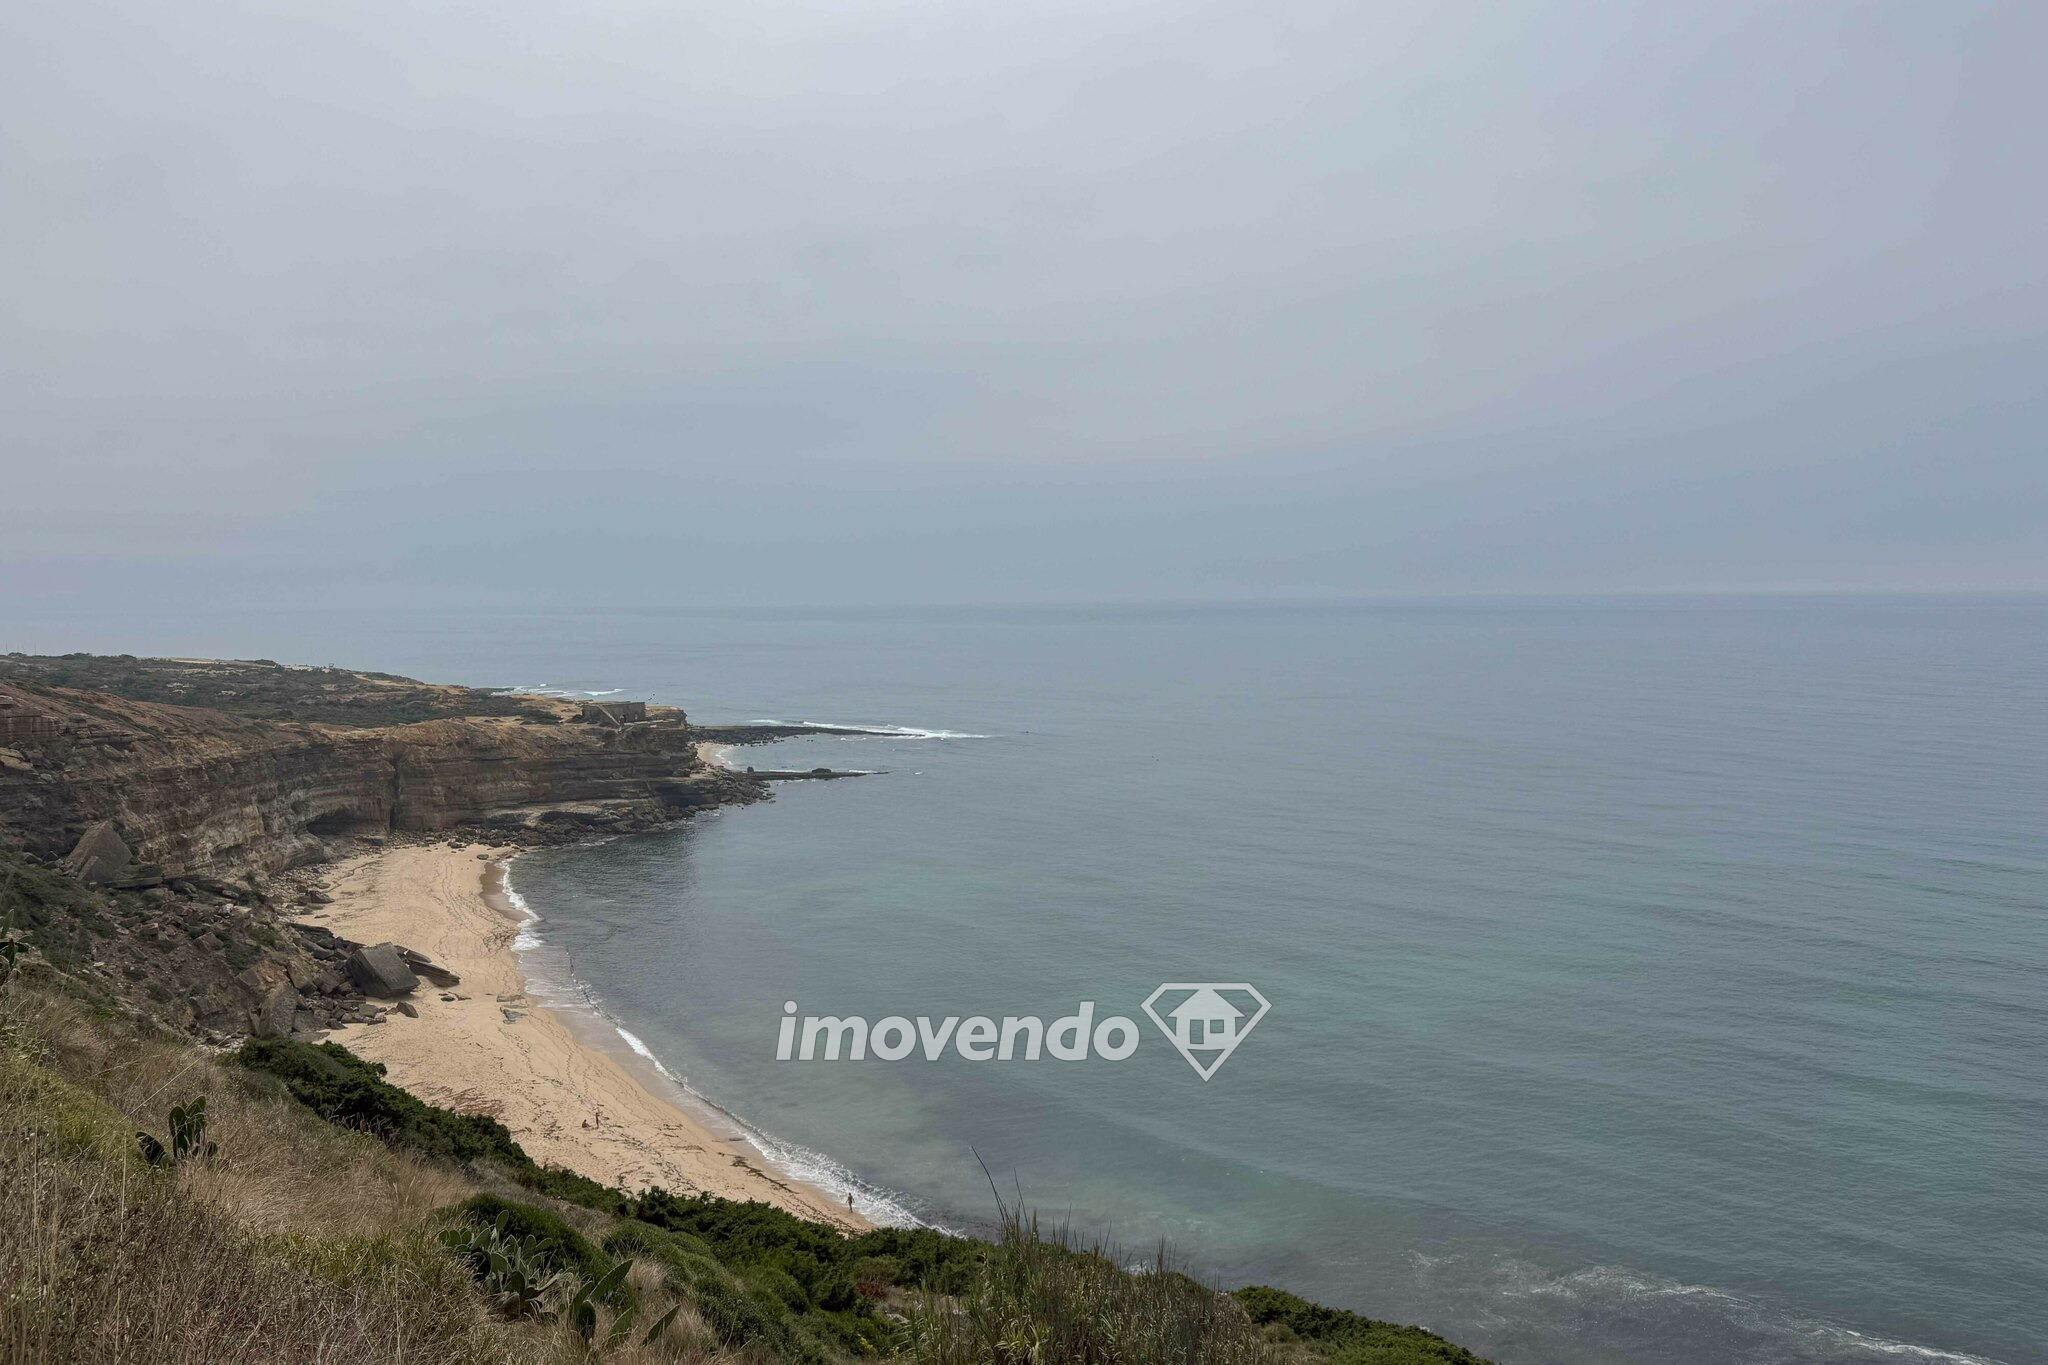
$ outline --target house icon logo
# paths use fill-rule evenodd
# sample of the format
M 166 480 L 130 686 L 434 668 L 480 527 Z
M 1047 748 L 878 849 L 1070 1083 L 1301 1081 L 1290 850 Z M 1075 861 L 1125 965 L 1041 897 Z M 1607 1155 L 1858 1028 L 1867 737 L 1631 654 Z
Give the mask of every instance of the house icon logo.
M 1248 983 L 1164 983 L 1145 1000 L 1143 1009 L 1206 1083 L 1270 1009 L 1268 1000 Z M 1156 1007 L 1163 998 L 1186 993 L 1162 1016 Z M 1243 1006 L 1255 1004 L 1256 1008 L 1248 1016 Z

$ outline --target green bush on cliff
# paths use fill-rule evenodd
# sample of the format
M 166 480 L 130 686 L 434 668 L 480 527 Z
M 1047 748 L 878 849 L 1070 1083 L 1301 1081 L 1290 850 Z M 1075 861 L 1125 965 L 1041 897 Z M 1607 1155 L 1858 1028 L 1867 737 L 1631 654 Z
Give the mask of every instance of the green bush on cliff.
M 1250 1286 L 1233 1292 L 1254 1324 L 1281 1329 L 1286 1336 L 1315 1345 L 1333 1365 L 1433 1365 L 1434 1361 L 1454 1365 L 1486 1365 L 1478 1356 L 1422 1328 L 1392 1323 L 1317 1304 L 1285 1291 L 1266 1286 Z
M 371 1133 L 392 1146 L 461 1165 L 484 1163 L 495 1165 L 520 1184 L 552 1197 L 605 1212 L 616 1212 L 623 1200 L 617 1191 L 573 1172 L 533 1162 L 501 1123 L 486 1116 L 459 1113 L 429 1104 L 384 1080 L 385 1066 L 363 1060 L 335 1042 L 311 1044 L 289 1039 L 249 1039 L 235 1056 L 244 1068 L 279 1079 L 292 1097 L 331 1123 Z
M 1225 1296 L 1163 1266 L 1133 1274 L 1117 1259 L 1040 1234 L 1034 1224 L 1014 1221 L 998 1244 L 925 1229 L 875 1229 L 850 1237 L 765 1203 L 675 1194 L 656 1187 L 634 1196 L 531 1160 L 496 1120 L 433 1107 L 383 1079 L 384 1069 L 334 1044 L 252 1039 L 237 1056 L 243 1066 L 278 1078 L 293 1096 L 333 1123 L 374 1133 L 390 1145 L 460 1164 L 486 1164 L 539 1193 L 603 1214 L 622 1216 L 598 1249 L 560 1217 L 538 1207 L 480 1194 L 457 1207 L 465 1221 L 487 1225 L 506 1214 L 511 1234 L 538 1239 L 556 1266 L 591 1281 L 619 1258 L 659 1267 L 668 1292 L 691 1304 L 722 1345 L 801 1365 L 900 1352 L 915 1365 L 960 1365 L 1000 1357 L 1018 1342 L 1037 1342 L 1032 1359 L 1262 1365 L 1291 1358 L 1345 1365 L 1484 1365 L 1480 1358 L 1432 1333 L 1315 1304 L 1280 1290 L 1257 1285 Z M 908 1329 L 877 1313 L 875 1299 L 886 1295 L 912 1313 Z
M 668 1290 L 689 1301 L 723 1346 L 734 1349 L 753 1346 L 794 1365 L 822 1365 L 832 1354 L 783 1302 L 771 1295 L 764 1295 L 715 1257 L 703 1243 L 685 1233 L 668 1232 L 642 1221 L 623 1221 L 605 1240 L 605 1251 L 618 1258 L 629 1257 L 661 1268 Z
M 507 1237 L 523 1241 L 544 1266 L 593 1283 L 603 1278 L 612 1268 L 613 1262 L 557 1214 L 534 1205 L 504 1199 L 490 1194 L 478 1194 L 449 1211 L 458 1220 L 479 1227 L 495 1227 Z M 632 1301 L 631 1287 L 623 1285 L 606 1300 L 621 1308 Z
M 986 1259 L 963 1292 L 954 1295 L 920 1294 L 910 1303 L 906 1356 L 911 1365 L 980 1365 L 992 1361 L 1071 1362 L 1142 1362 L 1155 1365 L 1280 1365 L 1277 1350 L 1231 1299 L 1170 1268 L 1162 1257 L 1149 1268 L 1127 1269 L 1113 1248 L 1071 1244 L 1063 1231 L 1043 1232 L 1035 1218 L 1007 1211 L 1001 1241 L 988 1245 Z
M 856 1263 L 874 1256 L 864 1237 L 847 1238 L 831 1227 L 807 1221 L 765 1203 L 704 1197 L 681 1198 L 656 1187 L 629 1202 L 625 1210 L 642 1228 L 661 1230 L 687 1252 L 699 1249 L 720 1264 L 762 1309 L 772 1314 L 795 1314 L 810 1332 L 858 1355 L 879 1351 L 890 1335 L 860 1291 L 852 1270 Z
M 17 854 L 0 853 L 0 930 L 14 928 L 54 966 L 68 971 L 92 960 L 94 953 L 93 941 L 110 931 L 98 896 L 68 875 L 32 864 Z
M 624 1211 L 631 1217 L 669 1231 L 688 1234 L 730 1265 L 772 1265 L 797 1279 L 822 1306 L 847 1307 L 860 1279 L 853 1271 L 861 1262 L 870 1262 L 869 1282 L 880 1283 L 875 1272 L 882 1271 L 888 1284 L 955 1293 L 986 1255 L 986 1244 L 927 1229 L 878 1228 L 852 1237 L 765 1203 L 703 1197 L 681 1198 L 656 1187 L 629 1202 Z M 829 1287 L 821 1283 L 829 1270 L 835 1283 Z

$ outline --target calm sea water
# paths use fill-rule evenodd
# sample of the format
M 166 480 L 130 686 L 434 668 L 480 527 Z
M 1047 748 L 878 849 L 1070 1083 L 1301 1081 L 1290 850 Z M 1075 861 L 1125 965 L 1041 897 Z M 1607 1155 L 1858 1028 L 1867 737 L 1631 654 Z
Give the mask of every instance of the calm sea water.
M 687 705 L 698 720 L 796 719 L 893 725 L 970 737 L 801 741 L 741 752 L 742 763 L 888 768 L 864 781 L 784 787 L 773 804 L 719 813 L 673 832 L 523 857 L 514 880 L 539 917 L 537 965 L 580 988 L 687 1084 L 745 1121 L 785 1160 L 887 1207 L 961 1229 L 987 1223 L 993 1203 L 977 1154 L 1008 1194 L 1141 1252 L 1163 1237 L 1220 1282 L 1272 1281 L 1322 1300 L 1429 1325 L 1504 1362 L 1847 1362 L 2048 1358 L 2048 602 L 1865 599 L 1415 604 L 1324 608 L 473 619 L 364 615 L 323 621 L 158 623 L 81 640 L 76 623 L 15 645 L 254 653 L 472 682 L 605 690 Z M 1125 1063 L 776 1063 L 782 1002 L 819 1014 L 1066 1014 L 1080 999 L 1128 1016 L 1159 982 L 1250 980 L 1273 1011 L 1207 1085 L 1155 1034 Z

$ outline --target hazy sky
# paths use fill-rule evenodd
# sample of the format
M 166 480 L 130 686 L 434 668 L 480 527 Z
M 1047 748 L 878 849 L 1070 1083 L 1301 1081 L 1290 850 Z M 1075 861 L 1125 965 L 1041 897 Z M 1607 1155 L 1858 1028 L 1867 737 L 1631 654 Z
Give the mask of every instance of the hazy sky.
M 2048 586 L 2047 4 L 1685 0 L 1564 4 L 876 0 L 62 0 L 12 10 L 0 47 L 0 595 L 20 609 L 627 602 L 641 606 L 1300 597 L 1377 592 Z

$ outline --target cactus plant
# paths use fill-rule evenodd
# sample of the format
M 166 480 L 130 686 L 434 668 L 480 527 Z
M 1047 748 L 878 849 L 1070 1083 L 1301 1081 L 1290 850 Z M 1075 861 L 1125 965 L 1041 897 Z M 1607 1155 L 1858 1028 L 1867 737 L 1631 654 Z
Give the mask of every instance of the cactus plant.
M 4 988 L 13 976 L 19 960 L 26 954 L 28 947 L 25 937 L 19 929 L 11 928 L 0 934 L 0 988 Z
M 632 1267 L 631 1259 L 619 1261 L 594 1278 L 548 1270 L 539 1239 L 518 1237 L 508 1233 L 507 1214 L 501 1214 L 493 1225 L 483 1226 L 471 1224 L 448 1229 L 440 1234 L 441 1243 L 466 1264 L 494 1309 L 506 1318 L 559 1319 L 561 1325 L 578 1334 L 589 1352 L 606 1353 L 630 1340 L 638 1319 L 638 1307 L 628 1305 L 612 1316 L 600 1335 L 600 1305 L 616 1298 Z M 672 1306 L 639 1337 L 642 1345 L 654 1345 L 675 1321 L 682 1305 Z M 557 1312 L 548 1301 L 573 1284 L 574 1288 Z
M 503 1214 L 494 1226 L 464 1226 L 443 1231 L 440 1241 L 466 1263 L 492 1307 L 506 1318 L 544 1318 L 550 1315 L 547 1299 L 572 1279 L 565 1273 L 548 1271 L 536 1240 L 508 1235 Z
M 170 1144 L 168 1148 L 147 1131 L 138 1131 L 136 1137 L 139 1153 L 149 1165 L 161 1167 L 196 1158 L 210 1161 L 218 1154 L 218 1145 L 206 1139 L 206 1099 L 201 1095 L 181 1106 L 174 1106 L 169 1113 Z
M 670 1307 L 667 1312 L 654 1322 L 642 1337 L 642 1344 L 650 1346 L 660 1339 L 663 1334 L 676 1319 L 681 1310 L 682 1304 L 677 1304 Z
M 205 1135 L 207 1120 L 205 1096 L 199 1096 L 183 1106 L 175 1107 L 169 1112 L 172 1160 L 183 1160 L 193 1157 L 210 1159 L 217 1154 L 217 1144 L 206 1140 Z
M 597 1324 L 597 1303 L 612 1296 L 629 1272 L 632 1264 L 631 1259 L 616 1263 L 598 1279 L 583 1281 L 567 1305 L 565 1315 L 568 1324 L 587 1344 L 592 1340 Z M 625 1330 L 629 1330 L 635 1311 L 630 1306 L 618 1314 Z M 614 1332 L 622 1330 L 615 1325 Z

